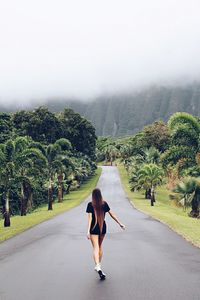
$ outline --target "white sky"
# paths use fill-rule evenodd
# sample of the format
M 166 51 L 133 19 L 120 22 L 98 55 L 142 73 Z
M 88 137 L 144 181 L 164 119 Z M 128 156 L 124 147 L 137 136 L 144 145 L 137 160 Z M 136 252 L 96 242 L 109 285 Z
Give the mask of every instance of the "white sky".
M 200 72 L 200 0 L 79 0 L 0 0 L 0 102 L 21 100 L 26 101 L 33 99 L 59 96 L 91 97 L 102 93 L 132 88 L 140 85 L 147 85 L 155 82 L 179 80 L 189 80 L 198 79 Z

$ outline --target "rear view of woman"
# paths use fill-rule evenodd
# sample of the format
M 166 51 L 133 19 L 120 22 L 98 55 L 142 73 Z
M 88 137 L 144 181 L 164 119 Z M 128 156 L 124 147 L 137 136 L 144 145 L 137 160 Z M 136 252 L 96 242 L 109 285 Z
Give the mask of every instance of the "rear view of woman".
M 125 226 L 121 223 L 110 209 L 110 208 L 107 202 L 103 200 L 102 195 L 100 189 L 97 188 L 93 190 L 92 195 L 92 201 L 88 203 L 86 211 L 88 214 L 88 225 L 87 238 L 92 241 L 91 242 L 93 247 L 93 256 L 95 264 L 95 269 L 98 273 L 100 277 L 100 279 L 105 279 L 105 276 L 106 277 L 101 268 L 101 262 L 103 253 L 102 248 L 102 243 L 106 233 L 106 228 L 105 215 L 107 211 L 113 219 L 117 222 L 122 229 L 125 229 Z

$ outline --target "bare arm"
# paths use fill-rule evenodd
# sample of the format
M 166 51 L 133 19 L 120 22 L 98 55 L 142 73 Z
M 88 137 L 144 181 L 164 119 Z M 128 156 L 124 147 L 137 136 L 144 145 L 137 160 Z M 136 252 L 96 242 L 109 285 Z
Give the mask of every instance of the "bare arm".
M 122 229 L 125 229 L 125 225 L 124 225 L 119 221 L 117 217 L 114 213 L 114 212 L 110 210 L 109 212 L 108 210 L 108 212 L 113 219 L 117 222 Z
M 87 234 L 87 238 L 90 239 L 90 230 L 92 219 L 92 213 L 88 213 L 88 227 Z

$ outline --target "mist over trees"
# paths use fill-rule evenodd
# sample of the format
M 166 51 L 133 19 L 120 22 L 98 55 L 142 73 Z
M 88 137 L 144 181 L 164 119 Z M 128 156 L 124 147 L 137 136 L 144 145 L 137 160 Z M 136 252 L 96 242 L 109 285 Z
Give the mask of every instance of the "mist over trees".
M 91 121 L 96 129 L 96 134 L 99 136 L 105 136 L 109 135 L 114 136 L 119 136 L 130 135 L 138 132 L 146 125 L 150 124 L 156 120 L 164 120 L 166 123 L 172 114 L 178 111 L 184 111 L 200 117 L 200 84 L 192 84 L 192 85 L 168 87 L 161 87 L 157 86 L 142 90 L 138 92 L 127 93 L 110 96 L 105 96 L 93 102 L 83 103 L 70 102 L 69 106 L 75 109 Z M 49 108 L 55 109 L 55 103 L 49 103 Z M 64 102 L 60 104 L 60 108 L 58 103 L 57 108 L 58 110 L 63 106 Z
M 175 86 L 154 86 L 136 91 L 105 95 L 100 97 L 88 100 L 68 99 L 57 99 L 55 98 L 44 102 L 51 112 L 62 112 L 66 107 L 70 108 L 79 113 L 91 122 L 95 128 L 97 136 L 105 136 L 109 135 L 114 136 L 119 136 L 130 135 L 139 132 L 144 126 L 152 123 L 157 120 L 162 120 L 166 123 L 172 114 L 178 111 L 184 111 L 200 117 L 200 83 L 197 82 L 189 85 Z M 0 110 L 6 112 L 12 111 L 14 112 L 20 107 L 14 104 L 6 108 L 0 105 Z M 7 119 L 6 124 L 4 121 L 5 131 L 9 131 L 9 117 L 5 116 Z M 33 109 L 35 105 L 34 101 L 26 105 Z M 51 122 L 58 122 L 57 120 L 52 117 Z M 28 114 L 25 114 L 24 118 L 28 118 Z M 46 115 L 50 119 L 50 115 Z M 20 113 L 21 117 L 22 119 L 22 113 Z

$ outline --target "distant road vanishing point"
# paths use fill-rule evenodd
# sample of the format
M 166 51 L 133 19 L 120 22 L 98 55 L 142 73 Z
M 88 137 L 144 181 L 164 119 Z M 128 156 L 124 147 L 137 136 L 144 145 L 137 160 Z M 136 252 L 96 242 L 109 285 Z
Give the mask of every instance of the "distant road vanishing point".
M 112 209 L 126 226 L 125 232 L 107 215 L 106 219 L 108 232 L 104 242 L 103 270 L 107 275 L 106 281 L 100 281 L 94 270 L 94 264 L 92 258 L 92 249 L 90 243 L 86 238 L 87 223 L 86 206 L 88 199 L 76 208 L 61 214 L 30 229 L 0 244 L 0 300 L 133 300 L 200 300 L 200 250 L 189 243 L 166 226 L 138 211 L 130 204 L 122 187 L 117 167 L 103 167 L 103 171 L 98 184 L 102 191 L 104 197 Z

